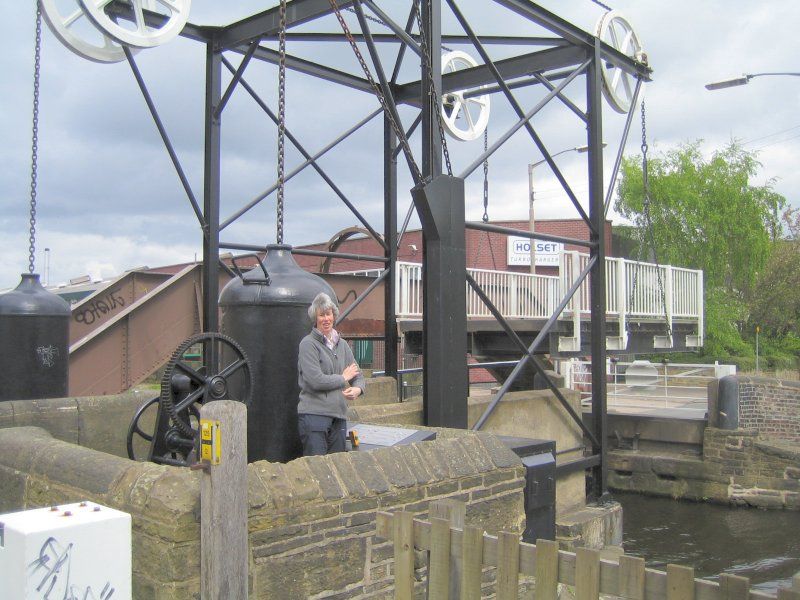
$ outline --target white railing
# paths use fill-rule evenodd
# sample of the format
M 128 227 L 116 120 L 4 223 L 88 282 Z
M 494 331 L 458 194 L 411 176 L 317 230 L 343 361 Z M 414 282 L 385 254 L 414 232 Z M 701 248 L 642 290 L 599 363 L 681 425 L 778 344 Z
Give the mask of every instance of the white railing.
M 628 410 L 651 408 L 691 409 L 701 411 L 707 410 L 707 382 L 736 373 L 736 365 L 706 364 L 654 363 L 647 361 L 619 362 L 608 359 L 606 365 L 607 404 L 609 408 Z M 582 400 L 586 403 L 591 402 L 591 361 L 570 359 L 559 362 L 559 373 L 564 376 L 566 387 L 580 392 Z
M 627 318 L 646 319 L 672 323 L 673 319 L 688 320 L 698 323 L 698 336 L 702 335 L 703 301 L 703 275 L 702 271 L 614 258 L 606 258 L 606 301 L 608 318 L 620 320 L 622 326 Z M 561 254 L 559 276 L 546 276 L 512 272 L 472 269 L 468 271 L 504 316 L 511 318 L 548 318 L 588 262 L 588 255 L 568 250 Z M 400 318 L 414 319 L 422 316 L 422 273 L 420 264 L 399 262 L 396 277 L 397 288 L 396 307 Z M 589 278 L 582 283 L 563 313 L 561 318 L 588 317 L 590 312 Z M 467 311 L 469 317 L 489 317 L 491 314 L 474 291 L 467 287 Z

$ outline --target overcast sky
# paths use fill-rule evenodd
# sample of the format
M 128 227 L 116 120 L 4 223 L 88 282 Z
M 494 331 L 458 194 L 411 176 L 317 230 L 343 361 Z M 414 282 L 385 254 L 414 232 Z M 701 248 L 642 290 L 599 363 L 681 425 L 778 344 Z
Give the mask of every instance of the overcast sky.
M 43 38 L 39 138 L 39 201 L 37 225 L 37 271 L 44 272 L 44 247 L 51 248 L 50 283 L 59 283 L 78 276 L 108 277 L 135 267 L 189 261 L 202 254 L 200 229 L 126 62 L 99 65 L 74 55 L 44 27 Z M 703 84 L 748 73 L 798 71 L 800 6 L 797 0 L 758 1 L 608 1 L 631 22 L 655 71 L 645 93 L 649 149 L 654 155 L 699 138 L 708 154 L 735 139 L 758 153 L 763 167 L 754 183 L 775 179 L 774 188 L 794 205 L 800 204 L 797 158 L 800 147 L 800 77 L 761 77 L 742 87 L 708 92 Z M 0 149 L 0 289 L 15 286 L 27 266 L 32 82 L 35 13 L 33 1 L 6 5 L 0 88 L 3 143 Z M 202 204 L 203 99 L 204 49 L 199 43 L 181 39 L 138 53 L 136 59 L 196 195 Z M 275 181 L 276 129 L 241 88 L 235 93 L 223 117 L 223 171 L 221 213 L 223 220 Z M 287 81 L 287 126 L 312 154 L 379 106 L 373 97 L 291 73 Z M 377 230 L 382 230 L 382 126 L 378 118 L 319 162 Z M 317 174 L 310 169 L 286 184 L 286 242 L 297 245 L 323 240 L 358 222 Z M 542 159 L 530 137 L 521 129 L 490 161 L 490 218 L 528 218 L 527 164 Z M 544 35 L 541 30 L 485 0 L 460 0 L 462 8 L 478 34 Z M 555 102 L 532 120 L 551 153 L 585 144 L 585 133 L 576 116 Z M 222 241 L 261 244 L 275 241 L 274 194 L 221 233 Z M 190 21 L 200 24 L 225 24 L 269 7 L 273 2 L 193 0 Z M 538 218 L 577 216 L 545 164 L 535 170 Z M 359 68 L 348 47 L 290 44 L 288 52 L 357 74 Z M 550 0 L 542 5 L 591 32 L 605 10 L 589 0 Z M 274 110 L 276 103 L 276 68 L 253 61 L 245 77 Z M 575 192 L 585 203 L 587 191 L 585 157 L 570 151 L 556 158 Z M 605 165 L 611 169 L 625 119 L 606 105 L 604 111 Z M 504 97 L 493 96 L 488 140 L 496 140 L 515 120 Z M 467 219 L 479 219 L 482 213 L 482 168 L 467 179 Z M 456 175 L 479 155 L 483 143 L 450 141 Z M 406 0 L 381 0 L 378 4 L 404 24 Z M 640 153 L 641 123 L 637 115 L 625 150 L 630 154 Z M 412 181 L 401 165 L 400 210 L 404 214 Z M 517 93 L 524 110 L 534 106 L 543 91 L 535 88 Z M 585 105 L 583 86 L 578 80 L 566 92 L 578 105 Z M 303 160 L 287 143 L 287 172 Z M 444 8 L 446 33 L 462 33 Z M 311 28 L 335 31 L 336 23 L 332 18 Z M 407 127 L 415 115 L 410 108 L 400 112 Z M 409 61 L 400 80 L 411 80 L 413 67 Z M 509 54 L 507 49 L 492 48 L 493 59 Z M 453 47 L 477 56 L 467 45 Z M 392 48 L 380 47 L 387 60 Z

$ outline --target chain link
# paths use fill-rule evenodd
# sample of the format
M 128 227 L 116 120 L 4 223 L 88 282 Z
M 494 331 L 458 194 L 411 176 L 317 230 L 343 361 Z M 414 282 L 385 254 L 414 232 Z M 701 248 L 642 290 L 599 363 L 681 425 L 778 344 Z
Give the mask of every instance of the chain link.
M 285 82 L 286 76 L 286 0 L 280 0 L 279 13 L 279 86 L 278 117 L 278 150 L 277 167 L 278 183 L 276 209 L 276 244 L 283 244 L 284 234 L 284 217 L 285 169 L 285 122 L 286 116 L 285 112 L 286 104 Z
M 433 74 L 433 67 L 431 53 L 427 41 L 423 27 L 423 21 L 421 11 L 421 0 L 414 1 L 414 5 L 420 37 L 420 49 L 428 71 L 428 80 L 429 86 L 428 93 L 433 105 L 436 116 L 436 121 L 441 143 L 441 148 L 445 161 L 448 176 L 453 176 L 451 163 L 444 128 L 441 102 L 441 98 L 436 89 Z
M 34 273 L 35 267 L 36 216 L 38 172 L 38 131 L 41 57 L 41 43 L 42 21 L 41 2 L 37 0 L 35 46 L 34 69 L 33 98 L 32 135 L 31 154 L 30 205 L 29 240 L 29 263 L 28 270 L 30 274 Z
M 404 151 L 417 182 L 422 181 L 422 175 L 418 165 L 415 162 L 405 133 L 395 119 L 381 88 L 374 79 L 361 53 L 336 1 L 337 0 L 328 0 L 352 49 L 359 62 L 365 76 L 373 89 L 378 100 L 390 124 Z
M 483 173 L 484 177 L 483 182 L 483 201 L 484 211 L 482 219 L 485 223 L 489 221 L 488 209 L 489 193 L 488 171 L 489 167 L 488 156 L 483 163 Z M 488 125 L 484 132 L 484 154 L 488 153 Z
M 592 2 L 598 5 L 603 8 L 607 11 L 612 11 L 613 9 L 609 6 L 598 0 L 592 0 Z
M 665 311 L 665 324 L 667 335 L 672 337 L 672 330 L 668 319 L 667 300 L 662 274 L 657 255 L 656 244 L 651 212 L 651 197 L 648 173 L 649 169 L 648 162 L 648 149 L 646 123 L 646 113 L 645 102 L 642 100 L 641 109 L 642 139 L 641 145 L 642 155 L 643 199 L 643 215 L 644 223 L 640 227 L 640 256 L 647 241 L 651 249 L 656 267 L 656 272 L 660 298 Z M 635 292 L 636 280 L 636 275 L 634 275 L 633 288 L 631 292 L 631 303 Z

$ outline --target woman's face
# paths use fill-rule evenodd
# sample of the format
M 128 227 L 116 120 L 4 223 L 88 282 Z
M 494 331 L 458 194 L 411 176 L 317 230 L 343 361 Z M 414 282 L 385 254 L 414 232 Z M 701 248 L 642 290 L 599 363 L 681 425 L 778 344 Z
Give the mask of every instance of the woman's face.
M 316 328 L 327 337 L 330 337 L 334 321 L 333 311 L 330 309 L 324 312 L 318 311 L 316 319 Z

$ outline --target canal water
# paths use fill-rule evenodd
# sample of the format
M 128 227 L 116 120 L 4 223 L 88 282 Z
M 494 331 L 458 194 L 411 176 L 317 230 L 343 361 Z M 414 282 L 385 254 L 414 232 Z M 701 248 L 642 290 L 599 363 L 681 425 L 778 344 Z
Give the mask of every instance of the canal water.
M 695 576 L 716 580 L 719 572 L 749 577 L 754 588 L 774 593 L 779 587 L 791 587 L 791 577 L 800 571 L 800 512 L 732 507 L 703 503 L 696 503 L 632 494 L 615 493 L 612 497 L 623 505 L 624 547 L 626 554 L 645 558 L 648 567 L 663 570 L 668 563 L 695 567 Z

